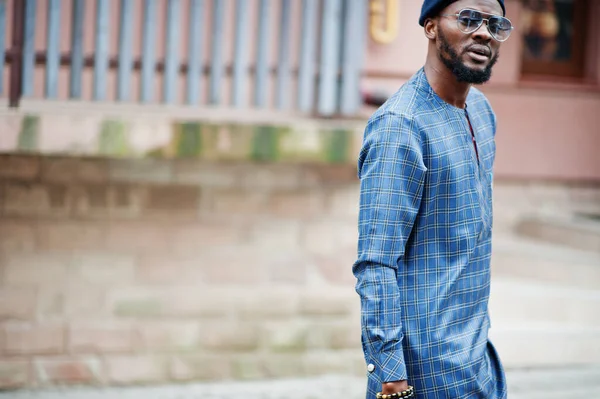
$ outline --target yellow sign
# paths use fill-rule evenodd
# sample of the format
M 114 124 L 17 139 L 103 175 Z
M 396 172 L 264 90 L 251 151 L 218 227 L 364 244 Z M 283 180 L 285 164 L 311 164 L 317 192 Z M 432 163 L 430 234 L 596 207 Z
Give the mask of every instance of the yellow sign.
M 377 43 L 388 44 L 392 42 L 398 35 L 398 16 L 399 0 L 370 0 L 370 20 L 369 29 L 371 38 Z

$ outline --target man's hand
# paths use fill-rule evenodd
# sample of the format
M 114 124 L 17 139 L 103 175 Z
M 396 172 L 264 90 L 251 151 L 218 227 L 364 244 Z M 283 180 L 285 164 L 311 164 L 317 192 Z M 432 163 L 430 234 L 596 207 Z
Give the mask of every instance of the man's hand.
M 387 382 L 382 384 L 382 393 L 385 394 L 391 394 L 407 390 L 409 386 L 407 381 L 405 380 L 401 380 L 403 381 Z

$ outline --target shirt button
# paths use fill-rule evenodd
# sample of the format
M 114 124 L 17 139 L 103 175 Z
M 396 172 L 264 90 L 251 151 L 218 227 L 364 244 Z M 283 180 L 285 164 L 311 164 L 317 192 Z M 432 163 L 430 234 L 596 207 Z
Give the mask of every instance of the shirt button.
M 367 369 L 368 372 L 373 372 L 375 370 L 375 366 L 372 364 L 368 364 Z

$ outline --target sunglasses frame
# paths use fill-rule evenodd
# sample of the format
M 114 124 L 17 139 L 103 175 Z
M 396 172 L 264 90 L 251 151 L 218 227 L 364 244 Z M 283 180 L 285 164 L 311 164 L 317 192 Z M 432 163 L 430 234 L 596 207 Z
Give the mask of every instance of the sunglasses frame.
M 457 25 L 460 31 L 466 34 L 470 34 L 475 32 L 482 27 L 484 20 L 486 24 L 486 28 L 494 40 L 499 42 L 503 42 L 507 40 L 511 35 L 512 31 L 514 27 L 511 20 L 505 17 L 487 13 L 481 11 L 475 10 L 469 8 L 462 9 L 454 14 L 443 14 L 439 16 L 446 17 L 456 17 L 457 21 Z M 482 18 L 481 22 L 476 28 L 469 32 L 465 32 L 460 26 L 460 16 L 464 11 L 468 11 L 475 12 L 481 14 Z M 489 20 L 493 18 L 502 18 L 506 20 L 510 23 L 510 29 L 507 37 L 503 40 L 499 40 L 494 33 L 490 30 L 489 25 Z M 489 16 L 486 18 L 483 16 L 485 15 Z

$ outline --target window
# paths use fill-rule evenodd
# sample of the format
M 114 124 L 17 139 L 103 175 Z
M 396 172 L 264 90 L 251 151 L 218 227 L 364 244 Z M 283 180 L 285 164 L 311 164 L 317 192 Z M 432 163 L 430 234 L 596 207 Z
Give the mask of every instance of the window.
M 578 78 L 584 77 L 585 71 L 585 48 L 587 32 L 587 20 L 588 0 L 524 0 L 522 27 L 524 37 L 523 48 L 523 58 L 522 72 L 527 75 L 548 75 Z

